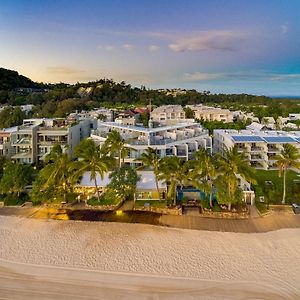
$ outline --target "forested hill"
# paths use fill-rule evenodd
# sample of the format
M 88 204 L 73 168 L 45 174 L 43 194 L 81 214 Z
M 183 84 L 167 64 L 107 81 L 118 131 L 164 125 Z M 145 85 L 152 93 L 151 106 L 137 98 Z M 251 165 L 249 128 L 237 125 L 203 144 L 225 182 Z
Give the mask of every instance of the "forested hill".
M 22 75 L 18 75 L 20 74 L 16 71 L 10 70 L 4 68 L 0 68 L 0 90 L 5 90 L 9 91 L 14 90 L 18 88 L 36 88 L 40 87 L 40 84 L 34 82 L 30 79 Z
M 89 110 L 93 108 L 102 106 L 109 108 L 126 108 L 136 106 L 143 106 L 147 105 L 151 102 L 153 106 L 157 106 L 165 104 L 177 104 L 182 105 L 203 103 L 209 105 L 216 105 L 233 110 L 243 110 L 252 111 L 260 118 L 266 116 L 285 116 L 292 112 L 296 113 L 300 113 L 300 101 L 291 99 L 278 100 L 263 96 L 258 96 L 246 94 L 212 94 L 207 91 L 201 92 L 194 90 L 186 90 L 182 93 L 172 95 L 167 91 L 148 89 L 142 86 L 140 88 L 131 86 L 123 81 L 118 83 L 110 79 L 102 79 L 92 82 L 85 83 L 67 84 L 62 83 L 45 85 L 37 83 L 13 71 L 0 68 L 0 104 L 16 105 L 31 104 L 35 105 L 33 115 L 40 117 L 63 117 L 77 110 Z

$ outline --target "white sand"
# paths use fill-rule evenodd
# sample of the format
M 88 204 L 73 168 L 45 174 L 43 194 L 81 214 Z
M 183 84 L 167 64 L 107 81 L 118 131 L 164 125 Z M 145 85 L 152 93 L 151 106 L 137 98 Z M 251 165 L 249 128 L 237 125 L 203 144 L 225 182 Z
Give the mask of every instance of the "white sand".
M 0 258 L 13 261 L 37 264 L 54 265 L 121 272 L 129 272 L 198 278 L 212 280 L 228 280 L 261 282 L 266 281 L 293 289 L 300 287 L 300 229 L 287 229 L 266 233 L 227 233 L 164 228 L 149 225 L 90 222 L 58 221 L 49 221 L 14 217 L 0 216 Z

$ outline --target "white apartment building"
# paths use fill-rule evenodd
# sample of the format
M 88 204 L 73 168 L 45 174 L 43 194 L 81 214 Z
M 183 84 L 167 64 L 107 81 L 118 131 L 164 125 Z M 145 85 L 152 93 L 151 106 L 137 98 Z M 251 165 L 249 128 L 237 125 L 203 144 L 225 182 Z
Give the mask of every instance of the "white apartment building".
M 32 164 L 42 162 L 55 144 L 60 144 L 63 150 L 72 155 L 75 146 L 78 145 L 81 140 L 89 136 L 91 130 L 90 125 L 91 123 L 88 119 L 77 123 L 68 124 L 64 119 L 27 119 L 23 121 L 23 125 L 12 128 L 9 131 L 9 136 L 6 140 L 5 148 L 10 150 L 7 150 L 6 156 L 21 163 L 28 163 Z
M 231 112 L 233 113 L 233 119 L 238 120 L 245 121 L 250 120 L 251 122 L 255 122 L 260 123 L 260 121 L 258 117 L 255 117 L 253 112 L 248 113 L 246 112 L 241 111 L 239 110 L 240 111 L 235 111 Z
M 67 116 L 67 120 L 72 121 L 79 121 L 87 119 L 95 119 L 95 120 L 99 119 L 103 121 L 113 121 L 113 111 L 108 109 L 102 108 L 96 108 L 90 111 L 84 111 L 84 110 L 80 112 L 70 113 L 68 117 Z
M 252 166 L 259 169 L 272 169 L 276 168 L 276 156 L 283 150 L 283 145 L 288 143 L 293 145 L 300 150 L 300 131 L 296 131 L 290 132 L 270 130 L 264 131 L 238 130 L 214 130 L 213 137 L 213 151 L 216 153 L 223 153 L 224 149 L 233 147 L 235 144 L 238 148 L 239 152 L 244 152 L 247 156 Z
M 289 120 L 293 121 L 298 120 L 300 119 L 300 114 L 298 113 L 290 113 L 289 116 Z
M 183 122 L 186 120 L 185 117 L 185 113 L 181 105 L 164 105 L 156 108 L 150 113 L 150 119 L 154 122 L 165 125 L 169 125 L 178 123 L 179 122 Z
M 207 121 L 218 121 L 226 123 L 231 122 L 233 122 L 233 114 L 230 110 L 226 109 L 219 108 L 201 105 L 187 105 L 187 107 L 188 107 L 194 111 L 194 118 L 197 119 Z
M 0 132 L 0 155 L 9 158 L 11 158 L 12 153 L 11 144 L 11 132 L 15 131 L 16 129 L 16 127 L 11 127 L 13 128 L 4 129 L 1 131 Z
M 207 130 L 203 128 L 200 124 L 194 123 L 182 123 L 175 125 L 163 126 L 155 128 L 148 128 L 136 126 L 128 126 L 111 122 L 99 122 L 97 130 L 92 132 L 91 137 L 96 143 L 100 144 L 104 143 L 110 131 L 116 131 L 120 133 L 126 144 L 130 148 L 130 152 L 127 158 L 125 158 L 125 162 L 134 165 L 140 165 L 142 161 L 139 161 L 140 156 L 150 147 L 157 150 L 157 152 L 160 158 L 175 155 L 187 161 L 193 157 L 194 152 L 201 148 L 207 148 L 211 153 L 212 147 L 212 141 Z

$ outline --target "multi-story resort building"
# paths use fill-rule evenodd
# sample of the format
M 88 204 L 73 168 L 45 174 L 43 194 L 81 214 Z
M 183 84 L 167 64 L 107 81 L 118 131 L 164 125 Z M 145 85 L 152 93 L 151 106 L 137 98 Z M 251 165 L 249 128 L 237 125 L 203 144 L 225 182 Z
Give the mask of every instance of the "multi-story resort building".
M 10 130 L 4 130 L 0 132 L 0 155 L 9 158 L 11 157 L 11 146 L 10 144 L 11 134 Z
M 183 122 L 186 120 L 185 117 L 185 113 L 181 105 L 164 105 L 156 108 L 150 113 L 150 119 L 155 123 L 157 123 L 165 125 L 175 124 L 179 122 Z
M 91 135 L 92 139 L 99 144 L 104 143 L 107 137 L 108 133 L 115 130 L 120 133 L 130 150 L 130 152 L 127 158 L 125 158 L 125 162 L 133 165 L 137 165 L 141 164 L 140 158 L 142 153 L 146 151 L 148 147 L 156 149 L 158 154 L 161 158 L 167 156 L 175 155 L 185 160 L 190 160 L 193 156 L 194 152 L 201 148 L 212 150 L 212 141 L 207 130 L 197 123 L 179 123 L 175 125 L 164 126 L 153 128 L 148 128 L 137 126 L 124 125 L 113 122 L 99 122 L 97 130 L 93 131 Z
M 4 155 L 21 163 L 25 163 L 34 164 L 43 161 L 45 157 L 51 150 L 55 144 L 60 144 L 65 151 L 72 155 L 75 146 L 84 138 L 89 136 L 91 128 L 90 127 L 91 122 L 88 119 L 77 123 L 68 124 L 64 119 L 27 119 L 23 121 L 23 125 L 4 130 L 0 134 L 2 137 L 2 146 L 3 150 L 6 149 Z
M 214 130 L 213 139 L 214 137 L 213 152 L 223 153 L 225 148 L 230 148 L 236 145 L 239 151 L 245 153 L 249 159 L 252 166 L 259 169 L 272 169 L 276 168 L 276 157 L 282 150 L 284 144 L 292 144 L 300 150 L 300 131 L 296 131 L 290 132 L 270 130 L 266 131 L 236 130 Z
M 230 110 L 201 105 L 188 105 L 187 107 L 191 108 L 193 110 L 194 114 L 194 118 L 197 119 L 207 121 L 219 121 L 227 123 L 229 122 L 233 122 L 233 114 Z

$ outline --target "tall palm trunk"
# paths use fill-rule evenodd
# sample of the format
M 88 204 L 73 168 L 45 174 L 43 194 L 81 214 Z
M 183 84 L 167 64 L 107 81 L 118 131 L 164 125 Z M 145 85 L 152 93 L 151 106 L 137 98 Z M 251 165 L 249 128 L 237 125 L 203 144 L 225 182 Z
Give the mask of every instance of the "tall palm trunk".
M 98 201 L 100 202 L 100 194 L 97 183 L 97 178 L 95 175 L 94 181 L 97 194 Z
M 68 202 L 66 201 L 67 199 L 66 200 L 67 193 L 67 189 L 66 191 L 67 187 L 66 183 L 64 180 L 63 187 L 64 196 L 63 194 L 64 199 L 64 202 Z
M 177 186 L 178 185 L 174 184 L 174 206 L 176 206 L 176 196 Z
M 209 176 L 209 181 L 208 179 L 210 190 L 209 198 L 210 208 L 214 207 L 213 206 L 212 200 L 213 188 L 213 183 L 211 179 L 210 178 Z
M 157 192 L 159 197 L 159 201 L 161 201 L 161 196 L 159 190 L 158 181 L 156 173 L 155 175 L 155 180 Z
M 213 191 L 211 187 L 210 194 L 210 199 L 209 197 L 210 204 L 210 208 L 212 208 L 213 207 L 212 198 Z
M 286 192 L 286 171 L 288 170 L 284 169 L 283 174 L 283 193 L 282 204 L 285 204 Z
M 120 169 L 122 164 L 121 157 L 121 149 L 119 149 L 118 154 L 119 167 Z
M 231 187 L 229 181 L 228 183 L 228 194 L 231 199 Z M 232 205 L 230 201 L 228 204 L 228 210 L 231 211 L 231 205 Z

